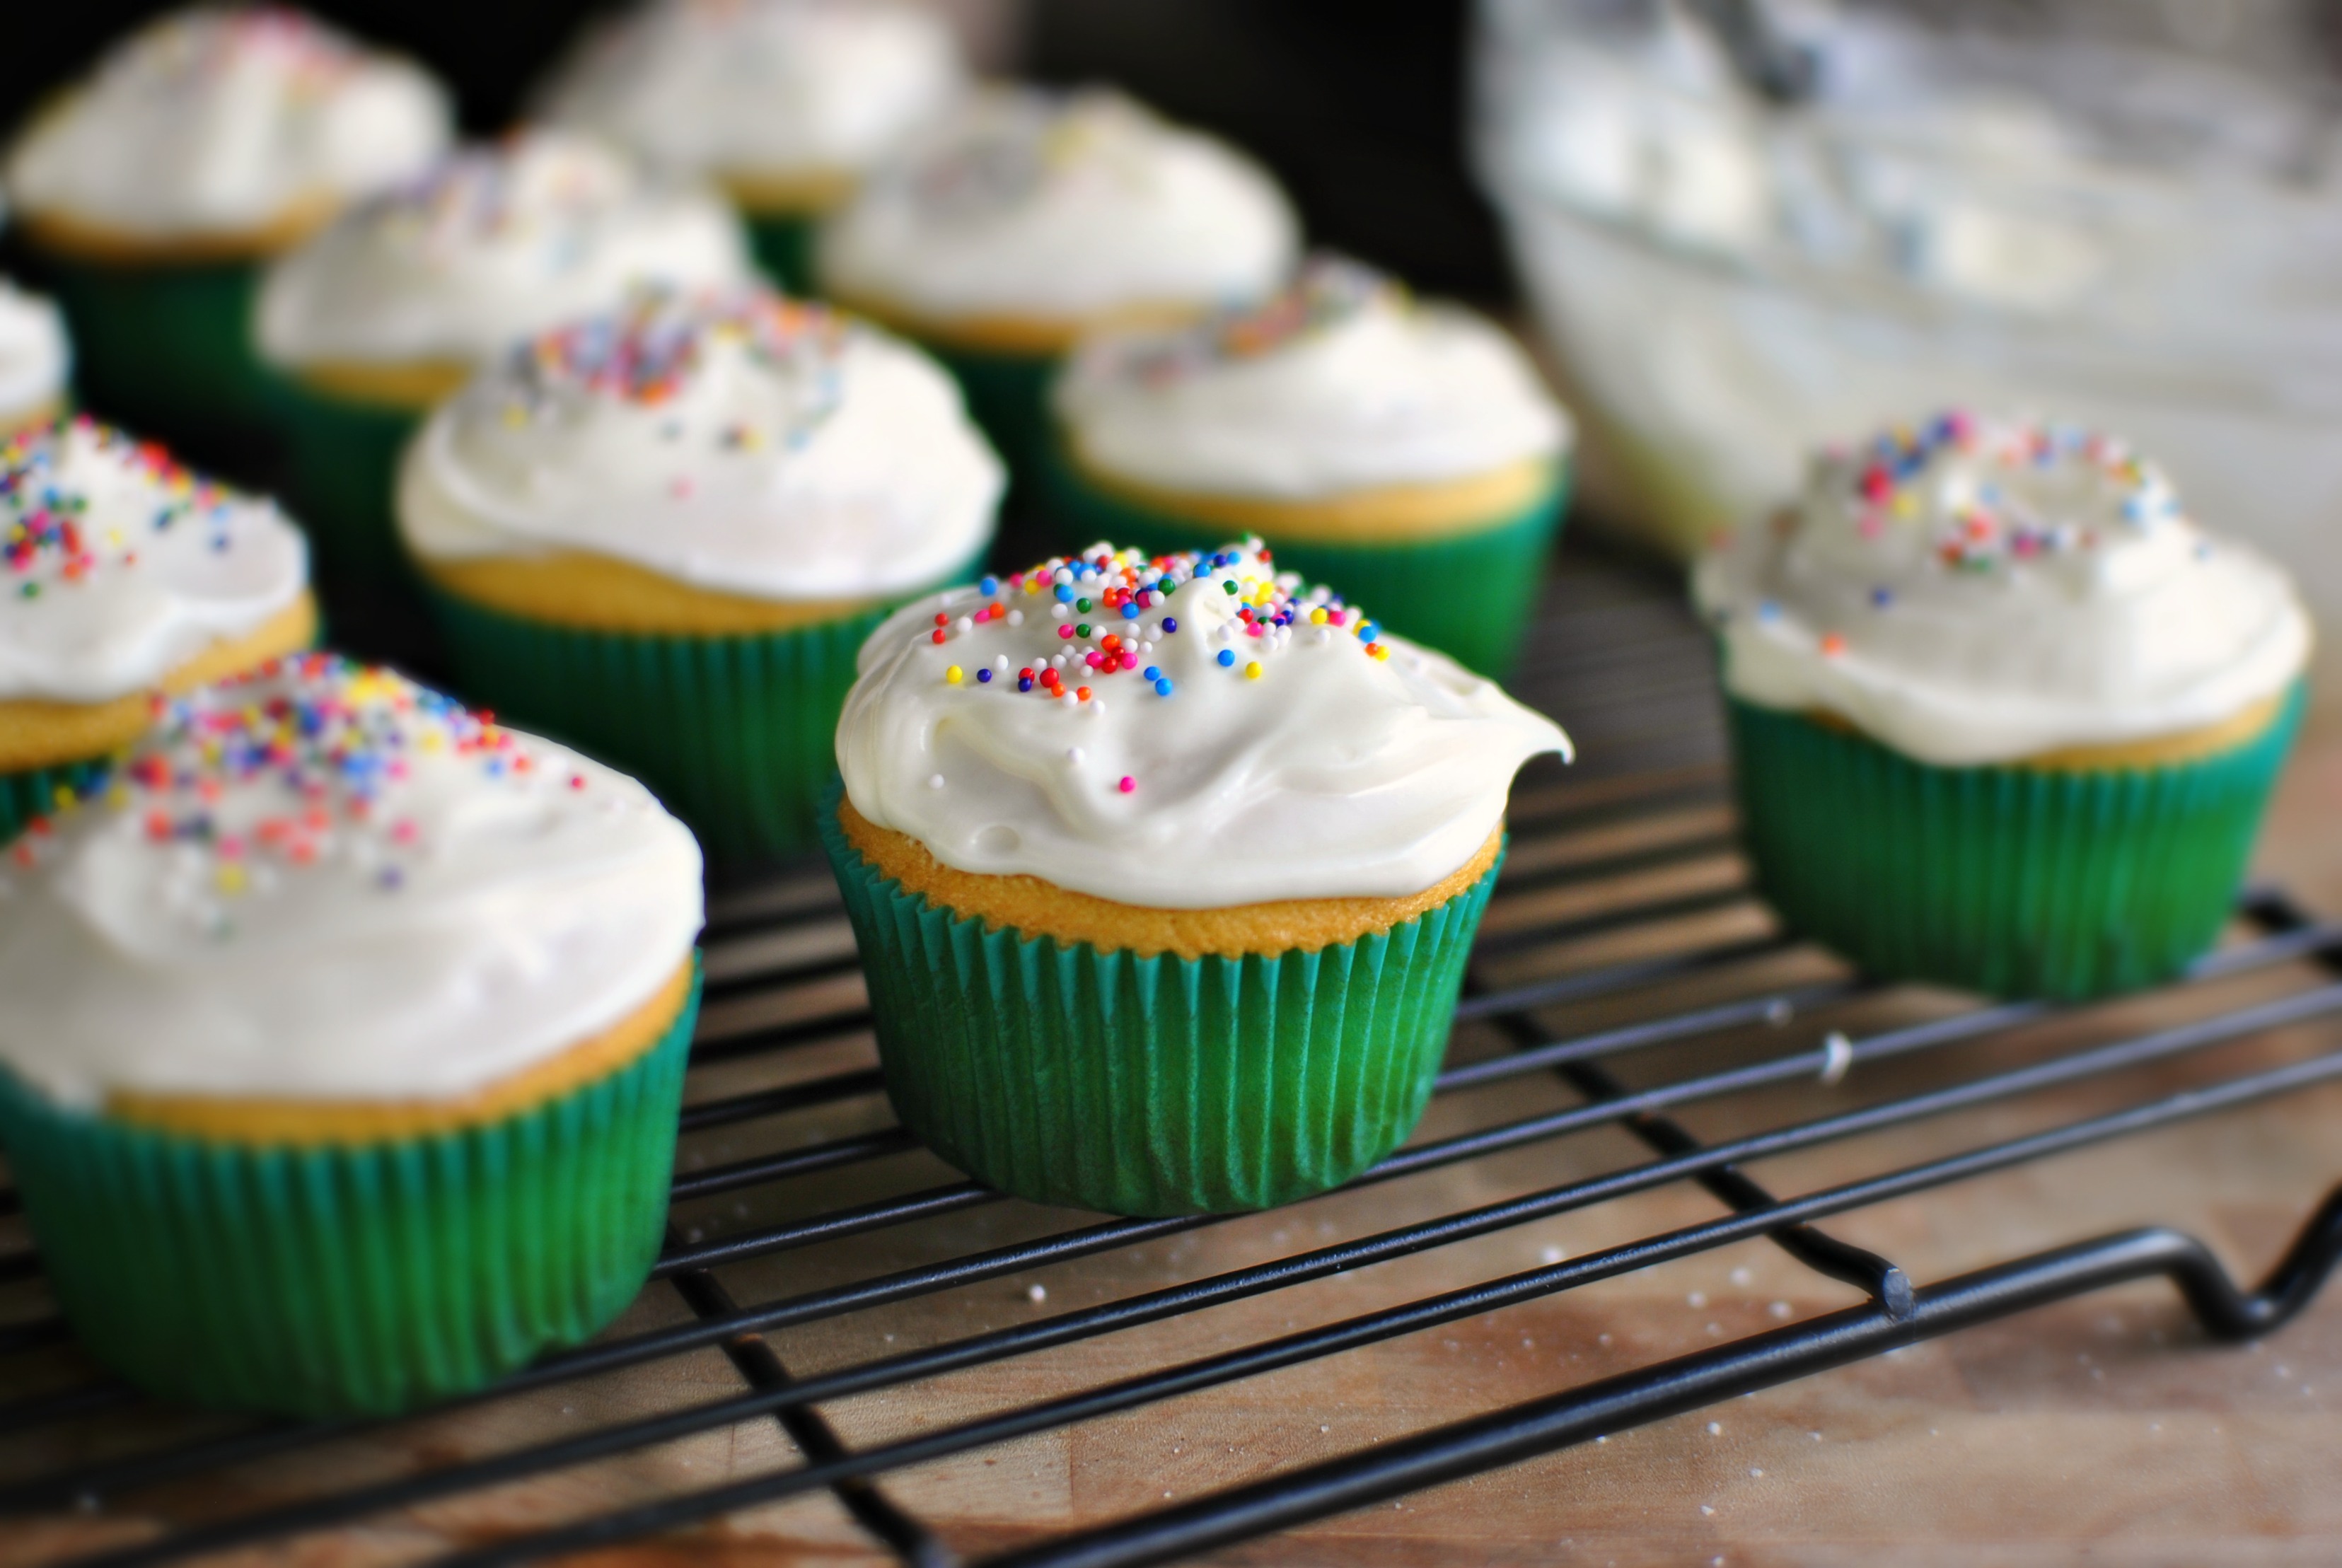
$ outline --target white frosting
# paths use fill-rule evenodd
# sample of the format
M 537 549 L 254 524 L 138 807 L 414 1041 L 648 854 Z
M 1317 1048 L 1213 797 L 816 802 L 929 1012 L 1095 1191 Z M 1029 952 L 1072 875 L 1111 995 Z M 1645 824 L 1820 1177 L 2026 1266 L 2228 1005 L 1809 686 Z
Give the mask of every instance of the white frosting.
M 1266 304 L 1176 330 L 1107 330 L 1085 340 L 1054 391 L 1056 411 L 1084 459 L 1111 474 L 1177 490 L 1286 498 L 1319 496 L 1378 486 L 1466 478 L 1562 451 L 1569 424 L 1514 341 L 1484 318 L 1455 305 L 1415 302 L 1396 283 L 1353 262 L 1313 260 L 1291 285 Z
M 780 175 L 858 173 L 892 151 L 919 125 L 937 115 L 965 86 L 955 35 L 940 15 L 922 6 L 853 0 L 656 0 L 590 37 L 546 96 L 545 118 L 597 133 L 658 165 L 699 173 Z
M 639 1008 L 687 956 L 702 920 L 701 856 L 690 834 L 635 782 L 545 741 L 482 727 L 455 704 L 394 676 L 313 654 L 174 704 L 123 766 L 118 787 L 19 844 L 0 865 L 0 1062 L 65 1105 L 96 1106 L 109 1091 L 347 1102 L 456 1098 L 581 1043 Z
M 752 275 L 738 221 L 717 196 L 704 188 L 647 176 L 623 155 L 574 134 L 539 131 L 459 153 L 416 184 L 364 205 L 270 267 L 256 308 L 262 353 L 278 363 L 485 361 L 519 340 L 568 319 L 615 306 L 632 287 L 653 281 L 689 286 L 741 283 Z
M 1540 753 L 1570 754 L 1562 729 L 1441 655 L 1386 634 L 1319 589 L 1306 592 L 1289 625 L 1250 635 L 1240 606 L 1273 622 L 1291 601 L 1275 594 L 1255 543 L 1206 557 L 1197 581 L 1184 581 L 1196 556 L 1176 557 L 1170 597 L 1151 598 L 1163 570 L 1127 552 L 1097 575 L 1106 547 L 998 583 L 960 588 L 907 605 L 868 639 L 841 720 L 836 748 L 848 797 L 863 817 L 920 840 L 943 864 L 975 874 L 1024 874 L 1110 900 L 1148 907 L 1211 908 L 1286 899 L 1415 894 L 1465 866 L 1501 822 L 1515 770 Z M 1019 690 L 1018 672 L 1056 659 L 1064 691 Z M 1105 590 L 1135 583 L 1152 602 L 1112 604 Z M 1130 664 L 1108 673 L 1087 663 L 1126 654 Z
M 436 412 L 406 454 L 397 504 L 404 537 L 422 558 L 445 560 L 576 550 L 611 556 L 705 588 L 783 600 L 866 599 L 927 587 L 966 564 L 990 537 L 1004 471 L 968 420 L 955 384 L 929 359 L 895 338 L 824 308 L 758 292 L 643 295 L 622 313 L 586 320 L 515 352 Z
M 61 313 L 49 298 L 23 292 L 6 279 L 0 279 L 0 428 L 13 424 L 56 401 L 64 392 L 71 362 L 71 351 Z
M 216 641 L 247 635 L 294 603 L 306 584 L 306 542 L 268 500 L 247 497 L 188 474 L 157 447 L 81 418 L 23 434 L 0 449 L 0 697 L 92 704 L 145 690 Z
M 986 92 L 920 136 L 868 180 L 854 202 L 826 223 L 819 239 L 819 273 L 828 290 L 941 318 L 991 315 L 1071 322 L 1138 305 L 1203 306 L 1256 299 L 1276 286 L 1295 262 L 1297 224 L 1282 193 L 1260 166 L 1216 139 L 1170 125 L 1121 95 L 1095 90 L 1065 95 L 1033 90 Z
M 2311 645 L 2311 626 L 2285 573 L 2246 546 L 2208 536 L 2186 516 L 2163 476 L 2115 441 L 2065 428 L 1979 421 L 1957 414 L 1816 462 L 1802 506 L 1776 524 L 1753 527 L 1698 564 L 1694 594 L 1719 629 L 1728 690 L 1767 708 L 1829 710 L 1903 754 L 1940 766 L 2001 763 L 2066 747 L 2166 736 L 2220 722 L 2281 690 L 2303 671 Z
M 202 7 L 161 17 L 115 45 L 86 81 L 52 112 L 36 117 L 11 152 L 6 178 L 12 201 L 33 214 L 51 212 L 155 238 L 255 230 L 315 204 L 333 206 L 413 175 L 439 155 L 449 140 L 451 117 L 447 97 L 432 78 L 409 62 L 370 51 L 297 12 L 268 7 Z

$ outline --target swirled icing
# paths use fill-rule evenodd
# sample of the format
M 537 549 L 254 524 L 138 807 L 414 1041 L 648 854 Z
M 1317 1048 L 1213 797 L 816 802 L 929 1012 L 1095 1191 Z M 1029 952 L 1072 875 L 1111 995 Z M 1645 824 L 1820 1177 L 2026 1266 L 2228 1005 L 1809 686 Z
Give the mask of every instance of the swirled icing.
M 659 166 L 710 175 L 857 174 L 888 153 L 964 90 L 964 77 L 954 35 L 939 15 L 919 5 L 828 0 L 654 0 L 588 38 L 545 96 L 545 118 L 596 132 Z
M 1166 909 L 1215 908 L 1277 900 L 1418 894 L 1465 865 L 1501 822 L 1513 774 L 1529 757 L 1571 749 L 1560 727 L 1441 655 L 1381 632 L 1366 613 L 1276 570 L 1257 543 L 1153 561 L 1105 547 L 909 604 L 866 641 L 839 726 L 836 748 L 848 797 L 865 819 L 918 839 L 942 864 L 974 874 L 1023 874 L 1116 902 Z
M 90 78 L 50 113 L 36 118 L 11 152 L 6 175 L 12 200 L 32 214 L 56 213 L 125 233 L 159 237 L 258 230 L 310 207 L 325 210 L 415 175 L 440 155 L 449 140 L 451 115 L 445 95 L 430 76 L 409 62 L 372 51 L 296 11 L 271 6 L 200 6 L 160 17 L 113 46 Z
M 761 290 L 644 294 L 621 311 L 562 328 L 512 354 L 433 414 L 402 465 L 398 509 L 405 539 L 426 561 L 577 550 L 616 558 L 704 588 L 783 600 L 861 599 L 917 589 L 949 575 L 989 539 L 1003 470 L 967 419 L 956 385 L 930 359 L 890 335 L 818 306 Z
M 0 278 L 0 432 L 55 403 L 64 393 L 71 361 L 70 347 L 60 311 L 48 298 L 21 291 L 11 282 Z
M 1281 191 L 1258 165 L 1213 137 L 1172 126 L 1123 95 L 1096 89 L 1066 95 L 1028 89 L 985 92 L 919 136 L 867 180 L 855 201 L 823 225 L 818 254 L 820 276 L 830 292 L 941 319 L 986 315 L 1073 322 L 1137 306 L 1203 306 L 1256 298 L 1274 288 L 1295 261 L 1297 224 Z
M 1081 457 L 1104 472 L 1176 490 L 1287 498 L 1311 497 L 1386 485 L 1465 478 L 1562 451 L 1570 431 L 1566 418 L 1515 343 L 1486 319 L 1456 306 L 1414 301 L 1396 282 L 1351 261 L 1316 258 L 1269 301 L 1173 330 L 1108 329 L 1083 341 L 1054 391 L 1056 411 Z
M 1951 414 L 1816 459 L 1801 505 L 1772 524 L 1752 527 L 1704 559 L 1695 571 L 1695 596 L 1719 630 L 1728 690 L 1763 707 L 1828 710 L 1904 754 L 1942 766 L 1999 763 L 2065 748 L 2171 735 L 2220 722 L 2281 691 L 2302 672 L 2311 646 L 2311 626 L 2285 573 L 2247 546 L 2209 535 L 2187 516 L 2167 479 L 2117 440 L 2066 427 Z
M 107 792 L 17 842 L 0 861 L 0 1062 L 63 1104 L 93 1107 L 111 1091 L 324 1101 L 433 1100 L 462 1096 L 581 1043 L 645 1003 L 688 954 L 702 918 L 699 851 L 689 834 L 636 782 L 546 742 L 500 728 L 394 674 L 315 654 L 166 704 Z
M 647 175 L 619 153 L 570 132 L 534 131 L 457 153 L 423 179 L 359 207 L 269 267 L 256 307 L 256 330 L 263 354 L 281 364 L 480 362 L 564 320 L 613 306 L 633 287 L 654 280 L 688 286 L 746 282 L 751 272 L 737 219 L 712 191 Z
M 306 542 L 269 501 L 245 496 L 188 472 L 154 444 L 139 442 L 83 416 L 21 433 L 0 446 L 0 700 L 35 699 L 83 704 L 107 701 L 150 688 L 215 641 L 249 634 L 295 601 L 306 586 Z

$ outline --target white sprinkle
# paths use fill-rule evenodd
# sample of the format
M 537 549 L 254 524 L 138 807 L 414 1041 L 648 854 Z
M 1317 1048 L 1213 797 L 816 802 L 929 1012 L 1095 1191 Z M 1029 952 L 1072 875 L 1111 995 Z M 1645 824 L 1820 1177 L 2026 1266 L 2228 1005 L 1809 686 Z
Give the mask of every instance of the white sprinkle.
M 1854 1049 L 1851 1043 L 1844 1034 L 1833 1031 L 1827 1035 L 1825 1042 L 1825 1062 L 1819 1075 L 1821 1083 L 1834 1086 L 1843 1081 L 1854 1061 Z
M 1712 1505 L 1701 1504 L 1699 1510 L 1703 1516 L 1713 1516 L 1716 1511 Z
M 1606 1332 L 1597 1335 L 1597 1344 L 1604 1347 L 1609 1347 L 1613 1343 L 1613 1335 Z
M 1062 603 L 1052 604 L 1051 614 L 1053 619 L 1060 621 L 1067 619 L 1071 613 L 1069 606 Z
M 1711 1435 L 1720 1435 L 1723 1430 L 1719 1422 L 1711 1421 L 1706 1426 L 1706 1430 Z
M 1595 1440 L 1597 1445 L 1605 1444 L 1608 1442 L 1608 1438 L 1606 1434 L 1598 1434 Z
M 946 780 L 944 775 L 938 773 L 930 776 L 927 786 L 932 790 L 940 790 L 946 787 Z
M 1066 656 L 1062 654 L 1052 655 L 1048 662 L 1052 667 L 1061 669 L 1065 667 L 1066 661 Z
M 1752 1479 L 1761 1479 L 1765 1473 L 1760 1467 L 1751 1467 L 1748 1473 Z
M 1727 1278 L 1732 1284 L 1744 1288 L 1753 1282 L 1753 1271 L 1746 1266 L 1733 1269 Z
M 1086 706 L 1086 712 L 1094 716 L 1105 711 L 1106 698 L 1094 694 L 1091 700 Z
M 956 620 L 954 624 L 955 630 L 963 634 L 970 632 L 973 628 L 974 622 L 970 616 L 963 615 Z
M 1052 582 L 1057 584 L 1070 584 L 1074 580 L 1073 571 L 1067 567 L 1060 567 L 1053 574 Z
M 1565 1249 L 1556 1245 L 1546 1245 L 1540 1249 L 1539 1261 L 1541 1264 L 1548 1266 L 1559 1263 L 1565 1260 L 1567 1255 Z
M 1321 1434 L 1330 1433 L 1330 1426 L 1322 1423 L 1319 1429 Z
M 1027 1301 L 1035 1304 L 1039 1304 L 1046 1301 L 1047 1295 L 1046 1286 L 1036 1283 L 1028 1286 L 1026 1294 Z
M 1066 754 L 1069 761 L 1077 765 L 1081 764 L 1085 758 L 1084 747 L 1076 746 L 1069 748 Z
M 996 656 L 995 670 L 1005 672 L 1010 667 L 1009 661 L 1006 654 Z
M 1767 1309 L 1769 1315 L 1777 1321 L 1787 1321 L 1792 1314 L 1794 1310 L 1789 1303 L 1784 1300 L 1776 1300 L 1770 1303 Z
M 1686 1294 L 1686 1304 L 1696 1310 L 1705 1308 L 1708 1301 L 1706 1292 L 1693 1291 Z
M 1025 620 L 1024 612 L 1020 609 L 1011 609 L 1006 617 L 1007 624 L 1012 627 L 1018 627 L 1022 625 Z

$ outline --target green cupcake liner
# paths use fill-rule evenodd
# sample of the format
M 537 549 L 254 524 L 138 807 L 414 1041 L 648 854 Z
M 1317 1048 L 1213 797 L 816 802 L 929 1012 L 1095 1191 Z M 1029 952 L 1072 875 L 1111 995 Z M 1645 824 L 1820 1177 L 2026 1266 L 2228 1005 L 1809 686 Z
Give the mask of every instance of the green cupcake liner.
M 1341 1185 L 1394 1151 L 1420 1119 L 1444 1054 L 1472 940 L 1497 872 L 1416 918 L 1349 944 L 1271 956 L 1145 957 L 993 928 L 912 894 L 862 857 L 837 824 L 836 784 L 825 799 L 820 825 L 864 960 L 886 1090 L 901 1121 L 943 1158 L 997 1189 L 1033 1201 L 1133 1216 L 1237 1212 L 1270 1207 Z
M 814 245 L 819 219 L 806 213 L 762 212 L 748 211 L 743 214 L 753 257 L 758 265 L 785 293 L 810 297 L 818 292 L 815 274 Z
M 0 846 L 14 842 L 35 819 L 54 814 L 60 807 L 60 794 L 77 799 L 86 795 L 105 780 L 111 757 L 102 756 L 77 762 L 15 772 L 0 772 Z
M 398 591 L 408 583 L 408 569 L 394 521 L 396 471 L 405 447 L 425 415 L 416 411 L 335 395 L 310 386 L 293 373 L 265 370 L 272 414 L 285 439 L 285 474 L 288 511 L 312 540 L 316 574 L 329 585 Z
M 818 800 L 835 770 L 835 734 L 862 644 L 889 612 L 882 607 L 824 624 L 776 633 L 701 636 L 617 633 L 564 627 L 506 614 L 425 584 L 461 693 L 521 727 L 550 734 L 638 777 L 690 825 L 713 860 L 732 867 L 786 858 L 812 849 Z
M 626 1307 L 645 1281 L 661 1246 L 685 1069 L 698 1003 L 694 997 L 654 1049 L 616 1073 L 503 1121 L 429 1136 L 345 1145 L 248 1145 L 160 1133 L 64 1107 L 0 1071 L 0 1129 L 53 1288 L 85 1349 L 148 1393 L 196 1403 L 311 1416 L 392 1413 L 482 1386 L 547 1349 L 585 1341 Z
M 2211 946 L 2229 914 L 2264 808 L 2298 724 L 2306 695 L 2297 684 L 2269 729 L 2236 748 L 2197 761 L 2157 766 L 2068 772 L 2020 766 L 1938 767 L 1914 761 L 1870 739 L 1788 713 L 1727 699 L 1743 835 L 1757 887 L 1791 929 L 1834 947 L 1875 977 L 1933 981 L 1998 995 L 2082 998 L 2137 988 L 2169 977 Z
M 39 272 L 65 311 L 75 350 L 75 377 L 78 392 L 94 411 L 138 433 L 198 447 L 247 446 L 268 437 L 270 397 L 266 379 L 252 345 L 249 323 L 260 267 L 248 261 L 145 266 L 106 264 L 41 252 Z
M 1280 566 L 1333 588 L 1393 631 L 1443 652 L 1481 674 L 1501 681 L 1516 663 L 1543 585 L 1546 562 L 1559 531 L 1568 487 L 1568 470 L 1563 466 L 1550 489 L 1517 512 L 1472 528 L 1419 541 L 1349 544 L 1264 535 Z M 1111 494 L 1088 483 L 1075 470 L 1058 442 L 1046 447 L 1049 508 L 1063 549 L 1080 549 L 1102 539 L 1156 554 L 1215 547 L 1231 542 L 1226 525 L 1196 522 Z

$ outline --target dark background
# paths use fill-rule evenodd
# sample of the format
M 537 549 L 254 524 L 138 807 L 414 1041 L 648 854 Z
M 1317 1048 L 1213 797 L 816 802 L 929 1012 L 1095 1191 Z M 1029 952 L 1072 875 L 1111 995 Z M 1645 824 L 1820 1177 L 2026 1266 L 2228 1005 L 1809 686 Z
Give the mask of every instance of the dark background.
M 1056 83 L 1113 81 L 1176 118 L 1218 131 L 1274 167 L 1299 205 L 1313 243 L 1349 251 L 1388 267 L 1424 289 L 1496 302 L 1508 288 L 1491 216 L 1470 185 L 1462 160 L 1466 0 L 1030 0 L 1008 48 L 1026 75 Z M 484 0 L 472 5 L 393 0 L 325 0 L 308 8 L 364 38 L 398 48 L 425 62 L 452 86 L 466 130 L 489 133 L 512 122 L 528 88 L 586 17 L 609 8 L 583 0 Z M 83 0 L 69 5 L 18 6 L 0 56 L 0 126 L 13 128 L 43 95 L 83 72 L 110 41 L 166 6 L 149 0 Z

